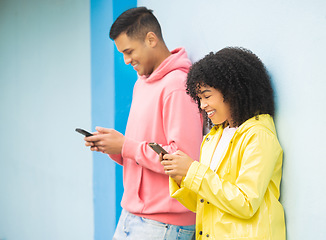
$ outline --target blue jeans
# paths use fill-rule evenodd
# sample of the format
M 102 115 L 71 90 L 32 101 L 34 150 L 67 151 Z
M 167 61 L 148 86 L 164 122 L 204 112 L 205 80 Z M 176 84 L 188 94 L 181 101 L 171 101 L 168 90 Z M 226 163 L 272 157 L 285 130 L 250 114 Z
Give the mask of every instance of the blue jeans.
M 113 240 L 150 240 L 195 240 L 195 225 L 185 226 L 180 226 L 167 224 L 134 215 L 123 209 L 113 238 Z

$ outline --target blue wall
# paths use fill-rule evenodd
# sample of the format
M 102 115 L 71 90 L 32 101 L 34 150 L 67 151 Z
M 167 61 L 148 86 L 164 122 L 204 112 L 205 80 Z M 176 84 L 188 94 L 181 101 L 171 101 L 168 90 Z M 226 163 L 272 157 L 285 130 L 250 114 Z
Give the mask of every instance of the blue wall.
M 91 63 L 92 75 L 92 127 L 100 126 L 112 128 L 124 133 L 130 106 L 133 86 L 137 76 L 135 72 L 131 67 L 124 64 L 123 57 L 114 46 L 114 42 L 109 37 L 109 30 L 113 22 L 123 11 L 136 6 L 136 1 L 121 1 L 91 0 L 91 47 L 92 59 Z M 116 164 L 107 157 L 109 156 L 99 153 L 94 153 L 93 157 L 94 161 L 93 171 L 94 191 L 94 215 L 95 237 L 96 240 L 112 238 L 116 224 L 119 218 L 121 210 L 120 203 L 123 192 L 122 175 L 122 167 Z
M 137 78 L 137 75 L 133 68 L 129 65 L 128 67 L 124 62 L 124 59 L 122 53 L 118 52 L 116 46 L 114 49 L 114 66 L 115 88 L 115 129 L 119 131 L 124 134 L 127 121 L 132 98 L 132 92 L 134 84 Z M 122 166 L 116 164 L 116 221 L 118 221 L 122 209 L 120 205 L 121 200 L 123 192 L 122 170 Z M 137 7 L 137 0 L 133 0 L 125 1 L 113 0 L 113 18 L 114 20 L 122 13 L 128 9 L 135 7 Z
M 115 116 L 114 112 L 115 100 L 114 70 L 113 45 L 108 36 L 109 29 L 112 23 L 113 18 L 112 9 L 112 1 L 92 0 L 90 5 L 91 21 L 91 86 L 92 94 L 91 98 L 92 108 L 92 131 L 97 126 L 101 126 L 113 129 Z M 94 239 L 98 240 L 103 239 L 112 239 L 112 235 L 115 227 L 115 200 L 116 196 L 115 179 L 115 163 L 109 159 L 107 155 L 97 152 L 93 152 L 93 175 L 94 221 Z

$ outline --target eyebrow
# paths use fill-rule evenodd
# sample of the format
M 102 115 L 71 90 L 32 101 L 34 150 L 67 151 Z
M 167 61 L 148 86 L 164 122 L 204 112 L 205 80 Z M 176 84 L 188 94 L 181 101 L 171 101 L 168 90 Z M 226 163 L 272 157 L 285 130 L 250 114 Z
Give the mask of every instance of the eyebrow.
M 203 91 L 198 92 L 200 93 L 198 94 L 203 94 L 207 92 L 211 92 L 212 91 L 207 89 Z
M 124 53 L 131 50 L 132 49 L 128 48 L 126 49 L 125 49 L 121 52 Z

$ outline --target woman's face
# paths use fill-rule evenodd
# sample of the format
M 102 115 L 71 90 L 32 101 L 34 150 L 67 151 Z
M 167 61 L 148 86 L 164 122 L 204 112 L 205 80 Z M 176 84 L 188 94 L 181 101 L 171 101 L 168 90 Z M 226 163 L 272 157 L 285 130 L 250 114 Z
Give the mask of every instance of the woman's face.
M 198 96 L 200 100 L 200 103 L 201 109 L 205 111 L 214 124 L 220 124 L 226 121 L 226 119 L 229 123 L 231 127 L 232 122 L 230 109 L 229 104 L 225 103 L 224 100 L 222 93 L 218 90 L 212 87 L 206 86 L 202 86 L 199 88 L 199 92 Z

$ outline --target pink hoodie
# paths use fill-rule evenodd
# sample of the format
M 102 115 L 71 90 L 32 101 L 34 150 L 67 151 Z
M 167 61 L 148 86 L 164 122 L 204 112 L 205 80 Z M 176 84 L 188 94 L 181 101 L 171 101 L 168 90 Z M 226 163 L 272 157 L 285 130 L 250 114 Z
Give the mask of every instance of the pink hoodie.
M 170 224 L 179 225 L 190 225 L 195 224 L 195 214 L 191 212 L 182 205 L 176 200 L 170 197 L 168 176 L 164 172 L 163 167 L 159 161 L 159 157 L 148 145 L 149 142 L 156 142 L 162 145 L 164 149 L 171 153 L 180 150 L 190 155 L 193 159 L 198 160 L 199 156 L 200 145 L 202 140 L 202 121 L 197 106 L 186 93 L 185 88 L 186 77 L 191 63 L 187 56 L 187 54 L 183 48 L 179 48 L 172 51 L 170 56 L 162 62 L 158 68 L 148 77 L 144 76 L 139 77 L 134 87 L 133 98 L 125 135 L 126 139 L 122 151 L 122 155 L 110 155 L 111 158 L 124 167 L 123 174 L 124 192 L 121 204 L 124 209 L 136 215 Z

